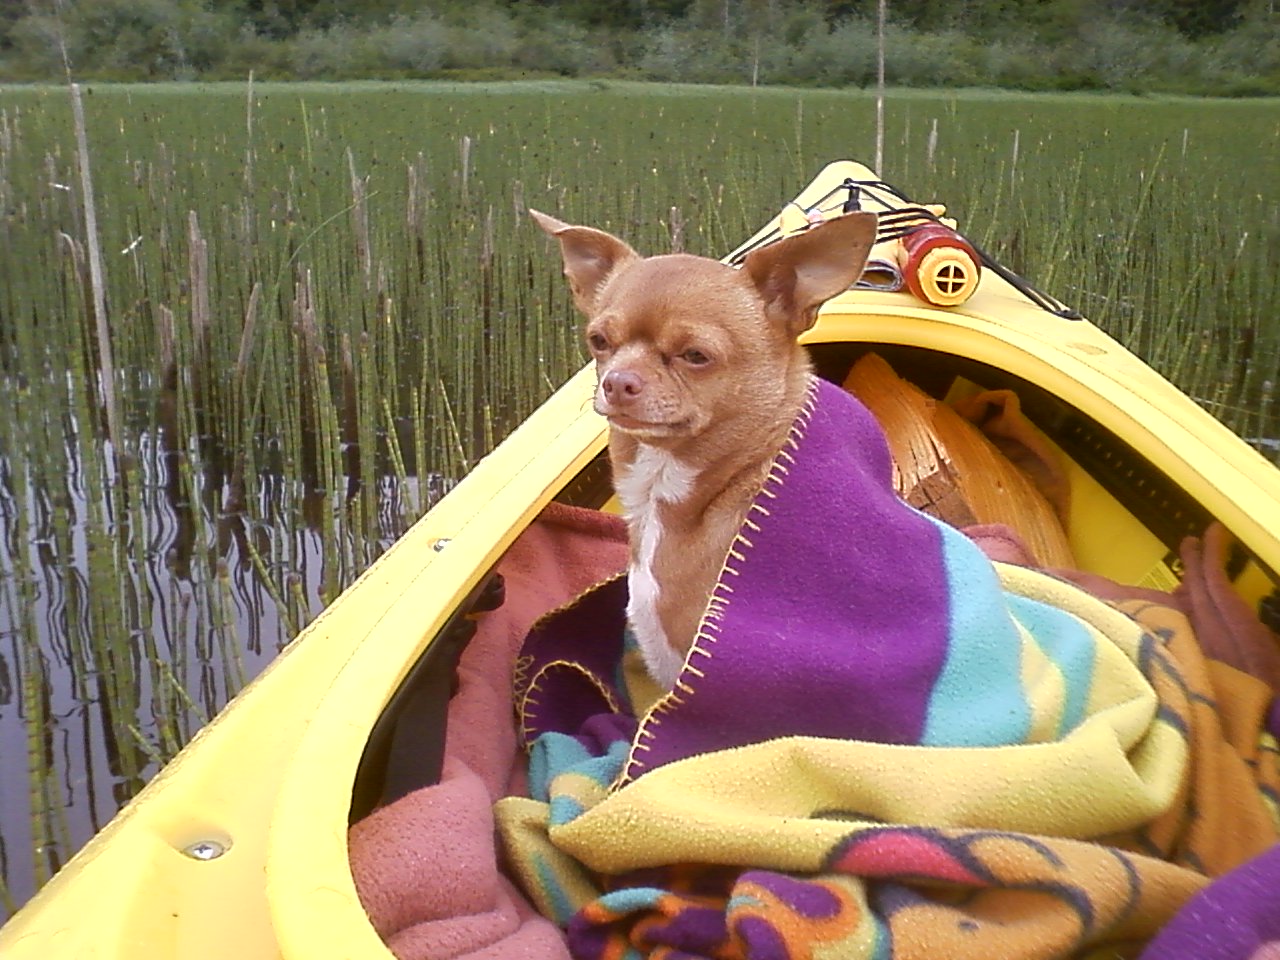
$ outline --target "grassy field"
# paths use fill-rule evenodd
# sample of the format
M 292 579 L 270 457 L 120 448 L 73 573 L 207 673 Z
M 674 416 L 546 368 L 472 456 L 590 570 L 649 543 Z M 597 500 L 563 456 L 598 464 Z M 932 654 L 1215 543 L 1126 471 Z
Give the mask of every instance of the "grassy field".
M 551 249 L 523 213 L 530 206 L 620 232 L 642 250 L 723 254 L 767 218 L 829 159 L 872 159 L 875 105 L 867 93 L 560 83 L 90 86 L 82 92 L 97 231 L 88 229 L 70 96 L 64 88 L 0 87 L 0 869 L 0 914 L 21 903 L 254 673 L 486 451 L 583 361 L 576 325 Z M 1280 103 L 900 91 L 888 99 L 883 177 L 920 200 L 943 199 L 965 232 L 996 257 L 1100 323 L 1261 448 L 1280 438 L 1280 325 L 1274 314 L 1280 295 Z M 101 248 L 104 312 L 94 309 L 91 236 Z

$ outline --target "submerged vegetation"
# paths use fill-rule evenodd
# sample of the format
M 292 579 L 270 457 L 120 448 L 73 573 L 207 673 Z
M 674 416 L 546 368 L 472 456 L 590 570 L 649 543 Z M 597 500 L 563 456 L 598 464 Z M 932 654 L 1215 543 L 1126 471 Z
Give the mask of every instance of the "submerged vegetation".
M 87 87 L 83 144 L 65 88 L 0 88 L 0 878 L 0 907 L 11 911 L 329 601 L 582 361 L 576 324 L 548 243 L 524 215 L 528 205 L 616 231 L 644 250 L 725 254 L 832 158 L 870 158 L 875 106 L 866 94 L 556 82 L 524 85 L 362 84 Z M 1280 437 L 1280 325 L 1276 325 L 1280 200 L 1275 191 L 1280 115 L 1275 103 L 898 92 L 889 97 L 884 176 L 918 200 L 944 200 L 964 231 L 998 259 L 1086 313 L 1263 449 Z

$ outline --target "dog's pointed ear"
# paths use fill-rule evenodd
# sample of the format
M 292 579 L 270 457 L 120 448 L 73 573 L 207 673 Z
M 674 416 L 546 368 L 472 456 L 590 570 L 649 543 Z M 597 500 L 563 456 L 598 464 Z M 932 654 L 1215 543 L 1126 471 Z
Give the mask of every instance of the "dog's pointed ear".
M 768 318 L 783 325 L 792 336 L 797 336 L 813 325 L 819 308 L 824 302 L 852 286 L 861 275 L 876 237 L 877 218 L 873 213 L 857 212 L 835 218 L 751 252 L 744 261 L 743 269 L 750 277 L 765 304 Z
M 575 303 L 582 312 L 589 315 L 594 312 L 597 295 L 604 281 L 619 265 L 640 257 L 628 244 L 607 232 L 588 227 L 571 225 L 530 208 L 529 213 L 543 231 L 560 241 L 565 275 L 569 281 Z

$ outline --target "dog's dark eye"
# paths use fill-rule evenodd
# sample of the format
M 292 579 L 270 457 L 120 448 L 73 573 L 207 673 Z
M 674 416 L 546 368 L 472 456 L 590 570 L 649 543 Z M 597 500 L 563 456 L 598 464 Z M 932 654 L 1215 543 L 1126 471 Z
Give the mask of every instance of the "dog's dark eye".
M 681 354 L 681 358 L 687 363 L 693 366 L 703 366 L 710 363 L 710 357 L 698 350 L 690 348 Z
M 590 348 L 595 351 L 600 352 L 607 350 L 609 345 L 606 337 L 599 333 L 590 333 L 587 338 Z

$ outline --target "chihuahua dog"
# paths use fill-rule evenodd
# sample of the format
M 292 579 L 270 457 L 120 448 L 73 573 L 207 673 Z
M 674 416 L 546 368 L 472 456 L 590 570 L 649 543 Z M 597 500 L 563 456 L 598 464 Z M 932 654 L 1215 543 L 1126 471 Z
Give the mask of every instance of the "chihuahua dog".
M 568 224 L 531 210 L 537 225 L 559 241 L 574 301 L 586 318 L 585 336 L 599 376 L 593 407 L 610 422 L 609 451 L 614 484 L 628 527 L 630 544 L 628 622 L 650 673 L 665 689 L 675 685 L 733 541 L 805 399 L 812 374 L 807 354 L 796 338 L 813 324 L 820 305 L 858 280 L 875 239 L 876 217 L 852 212 L 753 251 L 739 269 L 699 256 L 676 254 L 643 258 L 623 241 L 602 230 Z

